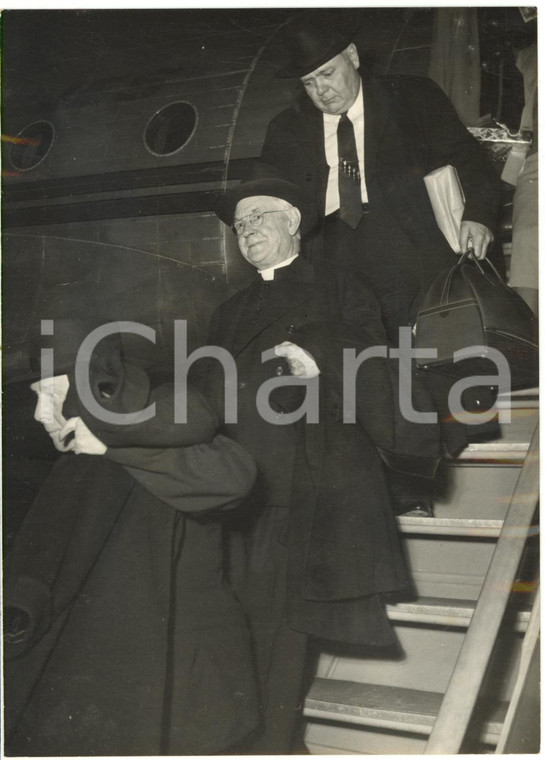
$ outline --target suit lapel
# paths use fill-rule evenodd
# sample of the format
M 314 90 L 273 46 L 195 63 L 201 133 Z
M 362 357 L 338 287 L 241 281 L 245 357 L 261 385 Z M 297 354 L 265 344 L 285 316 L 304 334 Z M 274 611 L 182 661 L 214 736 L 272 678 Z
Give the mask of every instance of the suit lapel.
M 309 158 L 309 175 L 304 179 L 310 183 L 314 182 L 317 204 L 320 209 L 325 208 L 325 198 L 329 167 L 326 160 L 324 140 L 324 132 L 322 112 L 316 108 L 307 95 L 304 99 L 297 102 L 294 108 L 297 119 L 295 127 L 297 140 Z M 311 176 L 315 171 L 315 178 Z
M 391 119 L 391 110 L 388 98 L 380 82 L 363 72 L 362 79 L 364 106 L 364 157 L 366 182 L 371 182 L 377 174 L 377 164 L 380 145 Z
M 303 100 L 299 100 L 295 105 L 295 111 L 300 121 L 299 130 L 307 136 L 301 143 L 304 150 L 306 151 L 313 162 L 320 164 L 326 163 L 325 151 L 323 137 L 323 124 L 322 113 L 313 104 L 307 96 Z

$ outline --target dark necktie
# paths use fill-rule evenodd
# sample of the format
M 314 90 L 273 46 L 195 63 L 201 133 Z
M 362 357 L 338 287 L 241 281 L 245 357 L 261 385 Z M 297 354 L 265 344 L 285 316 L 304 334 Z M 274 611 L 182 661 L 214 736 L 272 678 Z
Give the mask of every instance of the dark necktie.
M 352 228 L 356 228 L 363 214 L 361 195 L 360 175 L 354 129 L 352 123 L 346 113 L 341 115 L 337 130 L 339 165 L 338 177 L 341 219 Z

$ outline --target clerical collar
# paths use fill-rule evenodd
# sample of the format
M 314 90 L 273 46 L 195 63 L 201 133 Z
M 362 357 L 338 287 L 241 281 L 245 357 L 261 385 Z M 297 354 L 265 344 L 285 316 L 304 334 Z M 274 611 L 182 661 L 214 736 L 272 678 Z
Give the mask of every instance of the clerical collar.
M 363 96 L 362 83 L 360 82 L 359 90 L 356 99 L 346 113 L 352 122 L 354 118 L 363 113 Z M 323 117 L 325 122 L 337 123 L 340 120 L 341 114 L 330 114 L 324 112 Z
M 262 277 L 264 281 L 270 281 L 274 280 L 274 273 L 275 269 L 281 268 L 287 266 L 293 262 L 299 255 L 298 253 L 293 256 L 287 259 L 276 265 L 266 269 L 260 270 L 259 269 L 259 273 Z

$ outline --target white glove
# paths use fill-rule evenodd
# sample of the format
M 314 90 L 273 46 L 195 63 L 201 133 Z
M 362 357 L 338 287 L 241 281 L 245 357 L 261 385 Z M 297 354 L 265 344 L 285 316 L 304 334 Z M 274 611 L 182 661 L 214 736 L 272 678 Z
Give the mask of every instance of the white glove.
M 76 454 L 103 455 L 107 451 L 107 447 L 92 433 L 80 417 L 74 417 L 69 419 L 59 435 L 62 441 L 71 433 L 75 434 L 72 441 L 65 445 L 64 451 L 72 451 Z
M 303 378 L 312 378 L 320 375 L 320 370 L 311 355 L 299 346 L 288 341 L 284 341 L 274 347 L 275 355 L 286 358 L 292 375 Z

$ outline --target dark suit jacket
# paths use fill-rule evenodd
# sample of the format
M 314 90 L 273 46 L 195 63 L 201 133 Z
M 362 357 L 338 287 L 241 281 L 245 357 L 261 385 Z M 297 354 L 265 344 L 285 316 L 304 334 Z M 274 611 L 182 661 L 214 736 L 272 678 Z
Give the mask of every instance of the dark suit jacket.
M 383 249 L 378 239 L 376 249 L 381 257 L 404 256 L 402 267 L 410 267 L 407 283 L 414 289 L 408 296 L 411 303 L 410 310 L 415 319 L 421 297 L 438 274 L 455 263 L 456 259 L 436 223 L 423 178 L 430 171 L 446 164 L 456 166 L 465 194 L 464 219 L 481 223 L 494 230 L 500 201 L 500 183 L 484 151 L 459 120 L 449 100 L 433 81 L 420 77 L 395 77 L 373 78 L 363 72 L 363 87 L 365 131 L 365 175 L 369 190 L 378 187 L 380 201 L 413 246 L 402 253 Z M 323 121 L 321 113 L 306 96 L 292 107 L 278 114 L 269 125 L 263 148 L 261 159 L 287 179 L 307 190 L 316 200 L 320 209 L 324 210 L 328 171 L 323 141 Z M 453 456 L 465 446 L 469 435 L 498 434 L 493 423 L 479 430 L 450 422 L 443 426 L 444 441 Z M 447 399 L 451 381 L 431 373 L 426 379 L 442 418 L 449 419 Z M 319 228 L 308 240 L 306 249 L 313 260 L 319 259 L 322 252 L 321 232 Z M 482 408 L 487 408 L 491 401 L 490 393 L 484 390 L 480 393 Z
M 315 635 L 340 641 L 380 644 L 387 643 L 375 625 L 379 609 L 376 594 L 408 587 L 382 467 L 383 459 L 399 469 L 433 475 L 439 454 L 437 426 L 411 424 L 402 418 L 396 405 L 398 382 L 395 362 L 381 357 L 364 362 L 357 377 L 357 424 L 342 423 L 342 348 L 353 347 L 357 350 L 387 343 L 375 298 L 362 284 L 356 284 L 352 275 L 342 278 L 316 278 L 314 267 L 300 255 L 290 266 L 277 270 L 268 296 L 269 304 L 255 315 L 251 307 L 262 278 L 221 305 L 213 317 L 209 342 L 229 350 L 235 358 L 238 372 L 239 423 L 226 426 L 226 432 L 253 454 L 258 466 L 259 492 L 253 495 L 264 503 L 290 507 L 291 520 L 288 541 L 290 549 L 289 585 L 291 626 Z M 283 359 L 276 358 L 262 363 L 260 354 L 287 339 L 313 353 L 322 374 L 319 378 L 320 424 L 272 425 L 261 418 L 254 403 L 258 389 L 265 381 L 281 377 L 289 371 Z M 270 399 L 279 419 L 301 403 L 301 396 L 281 392 Z M 221 405 L 223 376 L 217 365 L 210 366 L 208 380 L 210 393 Z M 431 403 L 423 386 L 415 385 L 418 409 L 431 409 Z M 335 283 L 333 294 L 325 284 Z
M 495 229 L 500 199 L 500 184 L 482 148 L 461 123 L 447 97 L 433 81 L 422 77 L 396 77 L 373 78 L 363 73 L 365 136 L 365 178 L 370 185 L 376 179 L 392 213 L 417 249 L 431 256 L 450 250 L 435 221 L 423 179 L 427 173 L 448 163 L 456 167 L 464 190 L 466 204 L 463 218 Z M 269 124 L 261 156 L 263 162 L 272 166 L 284 177 L 305 189 L 315 198 L 320 209 L 324 210 L 328 171 L 323 140 L 323 123 L 322 114 L 306 96 L 278 115 Z

